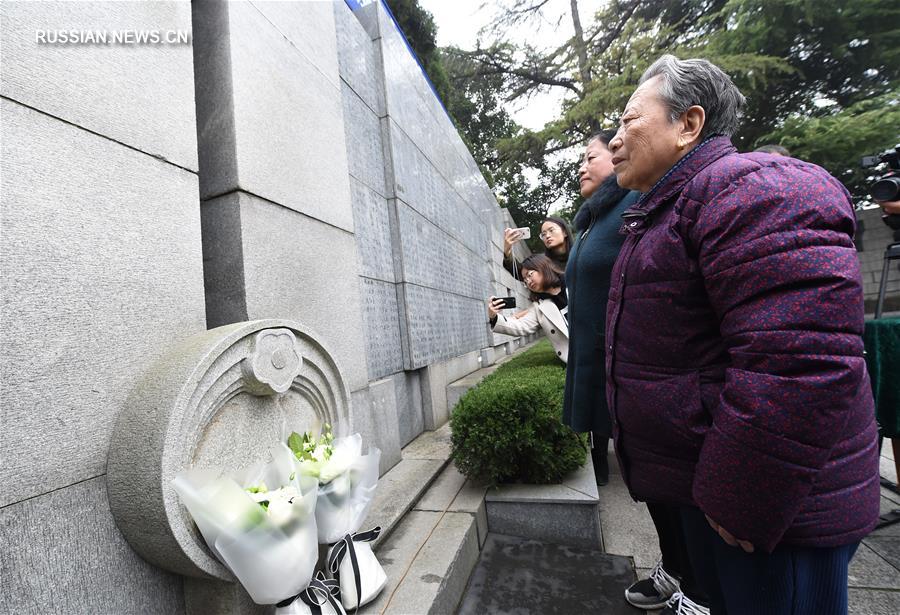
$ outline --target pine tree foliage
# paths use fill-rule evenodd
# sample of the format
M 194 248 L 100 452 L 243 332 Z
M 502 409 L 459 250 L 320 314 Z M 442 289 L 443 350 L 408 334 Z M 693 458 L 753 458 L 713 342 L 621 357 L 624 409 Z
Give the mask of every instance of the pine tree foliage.
M 733 142 L 742 152 L 772 141 L 788 147 L 794 155 L 823 166 L 846 184 L 859 202 L 865 201 L 869 173 L 858 168 L 859 157 L 900 143 L 900 4 L 893 0 L 610 0 L 590 19 L 580 19 L 577 0 L 499 0 L 503 8 L 497 20 L 481 33 L 486 43 L 473 50 L 441 49 L 441 68 L 450 85 L 447 106 L 502 203 L 511 209 L 523 225 L 541 219 L 550 205 L 562 198 L 577 206 L 576 173 L 581 146 L 588 135 L 602 127 L 614 127 L 642 72 L 664 52 L 683 58 L 703 57 L 717 64 L 729 74 L 748 99 L 744 120 Z M 565 94 L 557 115 L 540 130 L 530 131 L 516 125 L 505 110 L 510 103 L 525 104 L 534 94 L 553 90 Z M 509 32 L 552 26 L 572 32 L 569 39 L 552 50 L 510 42 Z M 417 4 L 416 0 L 389 0 L 393 3 Z

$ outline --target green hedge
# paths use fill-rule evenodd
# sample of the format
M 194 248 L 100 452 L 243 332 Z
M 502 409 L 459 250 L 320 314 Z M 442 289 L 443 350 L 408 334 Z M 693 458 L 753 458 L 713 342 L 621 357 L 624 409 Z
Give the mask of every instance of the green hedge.
M 506 482 L 555 483 L 585 463 L 586 453 L 586 440 L 561 423 L 562 404 L 564 392 L 565 368 L 558 360 L 549 342 L 543 341 L 534 347 L 507 362 L 462 397 L 452 412 L 451 419 L 453 458 L 458 469 L 466 476 L 488 480 L 492 484 Z

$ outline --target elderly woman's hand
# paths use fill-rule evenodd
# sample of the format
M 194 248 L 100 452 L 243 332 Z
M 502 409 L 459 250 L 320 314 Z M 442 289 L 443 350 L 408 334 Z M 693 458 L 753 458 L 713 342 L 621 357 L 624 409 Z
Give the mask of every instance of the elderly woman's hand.
M 488 300 L 488 309 L 489 319 L 493 320 L 504 308 L 504 304 L 503 300 L 492 296 Z
M 885 213 L 892 214 L 900 214 L 900 200 L 896 201 L 882 201 L 877 203 L 881 206 Z
M 754 546 L 749 541 L 736 539 L 732 534 L 712 520 L 708 515 L 705 515 L 706 519 L 713 530 L 717 532 L 722 539 L 729 545 L 735 547 L 739 547 L 747 553 L 754 553 Z

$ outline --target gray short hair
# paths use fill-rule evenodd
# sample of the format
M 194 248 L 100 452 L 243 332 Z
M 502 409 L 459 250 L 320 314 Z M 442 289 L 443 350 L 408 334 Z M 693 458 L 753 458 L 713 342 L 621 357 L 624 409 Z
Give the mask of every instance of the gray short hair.
M 725 72 L 707 60 L 701 59 L 680 60 L 667 53 L 654 62 L 643 74 L 639 82 L 641 84 L 657 76 L 662 76 L 658 94 L 669 108 L 672 121 L 677 120 L 690 106 L 699 105 L 704 109 L 706 116 L 705 124 L 701 132 L 701 137 L 718 134 L 730 137 L 735 133 L 739 125 L 741 112 L 746 100 L 739 90 Z

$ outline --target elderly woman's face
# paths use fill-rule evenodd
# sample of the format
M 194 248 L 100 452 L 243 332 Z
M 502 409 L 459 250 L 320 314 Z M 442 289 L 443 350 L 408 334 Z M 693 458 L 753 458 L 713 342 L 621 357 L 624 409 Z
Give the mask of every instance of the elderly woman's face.
M 678 141 L 683 131 L 679 121 L 670 121 L 668 110 L 657 94 L 659 77 L 647 81 L 634 92 L 625 108 L 616 137 L 608 144 L 612 155 L 612 161 L 619 185 L 625 188 L 646 192 L 664 175 L 666 171 L 685 154 Z

